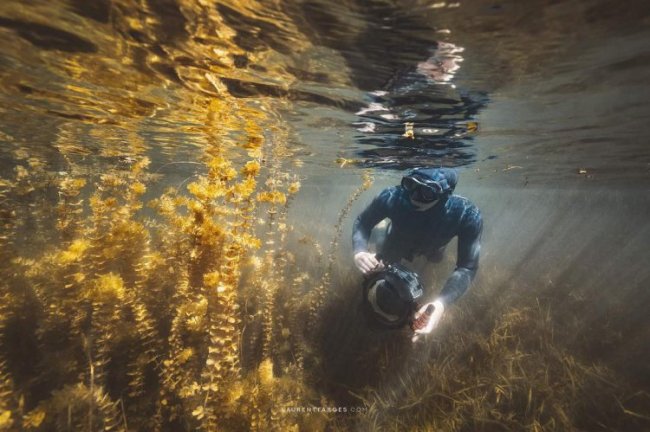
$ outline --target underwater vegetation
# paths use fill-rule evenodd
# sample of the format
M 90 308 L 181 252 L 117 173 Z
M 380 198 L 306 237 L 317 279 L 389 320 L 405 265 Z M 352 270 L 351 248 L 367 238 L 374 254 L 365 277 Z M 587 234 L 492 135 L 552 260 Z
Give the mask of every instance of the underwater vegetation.
M 263 169 L 260 163 L 265 147 L 259 128 L 251 123 L 246 148 L 250 159 L 238 168 L 228 159 L 218 141 L 206 150 L 203 165 L 205 173 L 196 175 L 182 188 L 170 188 L 150 201 L 143 198 L 147 191 L 149 158 L 132 158 L 127 166 L 100 174 L 92 185 L 71 166 L 69 175 L 52 177 L 38 163 L 16 166 L 14 178 L 2 182 L 3 224 L 2 237 L 1 374 L 2 381 L 0 427 L 4 430 L 268 430 L 271 424 L 284 429 L 292 426 L 277 413 L 283 401 L 296 401 L 319 397 L 302 384 L 299 362 L 288 364 L 281 376 L 270 347 L 277 345 L 279 321 L 274 303 L 285 264 L 277 262 L 275 248 L 260 249 L 262 242 L 284 241 L 288 203 L 301 187 L 298 181 L 267 164 Z M 31 222 L 28 214 L 17 214 L 12 205 L 19 200 L 49 202 L 31 217 L 56 233 L 27 257 L 19 254 L 20 239 Z M 240 277 L 245 270 L 249 286 L 262 297 L 254 312 L 241 292 Z M 242 363 L 242 345 L 259 339 L 263 348 L 259 355 Z M 207 106 L 207 127 L 221 120 L 225 107 L 216 101 Z M 242 339 L 244 329 L 258 322 L 262 328 L 259 338 Z M 283 150 L 281 145 L 274 145 L 267 157 L 271 158 Z M 54 218 L 40 218 L 50 210 Z M 269 218 L 260 220 L 257 209 Z
M 562 341 L 566 336 L 556 329 L 549 307 L 539 303 L 528 306 L 501 305 L 488 313 L 490 325 L 480 325 L 472 318 L 478 311 L 490 309 L 490 297 L 478 292 L 468 308 L 454 313 L 440 330 L 442 334 L 427 347 L 414 350 L 406 344 L 392 343 L 393 352 L 409 353 L 398 359 L 382 358 L 382 352 L 374 352 L 380 364 L 375 373 L 376 384 L 355 395 L 369 410 L 352 425 L 344 422 L 339 424 L 340 430 L 495 431 L 647 430 L 649 394 L 621 383 L 614 373 L 602 365 L 586 362 L 571 354 Z
M 290 244 L 288 239 L 295 234 L 286 215 L 301 183 L 272 163 L 259 164 L 265 152 L 271 161 L 283 153 L 282 145 L 266 146 L 258 129 L 251 125 L 246 146 L 250 159 L 237 166 L 215 141 L 203 158 L 204 171 L 178 188 L 170 188 L 147 200 L 150 161 L 144 156 L 131 160 L 129 166 L 103 173 L 91 185 L 72 168 L 69 175 L 51 178 L 36 164 L 16 167 L 13 178 L 2 180 L 2 271 L 0 313 L 0 427 L 4 430 L 227 430 L 456 430 L 641 430 L 648 425 L 648 395 L 619 382 L 608 368 L 579 359 L 568 352 L 562 336 L 571 329 L 557 330 L 550 306 L 524 297 L 497 304 L 480 288 L 447 318 L 438 337 L 425 347 L 414 347 L 398 333 L 373 337 L 361 326 L 352 337 L 365 353 L 352 359 L 343 352 L 327 352 L 322 340 L 328 332 L 341 332 L 332 324 L 348 311 L 338 303 L 350 300 L 329 294 L 334 286 L 353 286 L 359 281 L 335 269 L 343 224 L 354 203 L 372 183 L 367 174 L 341 210 L 327 250 L 305 236 Z M 29 219 L 10 204 L 47 188 L 52 199 L 54 237 L 29 252 L 17 246 Z M 348 404 L 365 407 L 361 413 L 342 415 L 328 411 L 300 414 L 285 410 L 289 407 L 334 407 Z M 332 381 L 347 368 L 347 395 L 332 390 Z M 327 355 L 351 362 L 332 373 Z M 211 123 L 222 106 L 211 104 L 206 122 Z M 351 342 L 340 339 L 341 348 Z

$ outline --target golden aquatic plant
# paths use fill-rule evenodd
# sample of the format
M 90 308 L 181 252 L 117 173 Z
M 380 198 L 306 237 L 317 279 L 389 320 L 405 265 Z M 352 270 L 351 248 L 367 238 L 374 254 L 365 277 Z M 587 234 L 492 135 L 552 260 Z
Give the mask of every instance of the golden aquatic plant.
M 284 173 L 283 165 L 290 155 L 283 129 L 266 100 L 261 108 L 229 96 L 221 77 L 243 78 L 244 70 L 232 67 L 232 54 L 245 55 L 252 62 L 269 65 L 269 76 L 283 77 L 265 51 L 246 53 L 235 44 L 236 33 L 228 27 L 213 5 L 189 1 L 181 6 L 191 36 L 183 43 L 151 49 L 130 40 L 99 37 L 98 46 L 107 57 L 125 59 L 108 67 L 91 54 L 64 58 L 61 73 L 75 81 L 65 85 L 66 103 L 92 98 L 97 113 L 58 125 L 52 147 L 59 153 L 62 165 L 53 172 L 42 154 L 17 153 L 11 178 L 0 182 L 0 215 L 2 219 L 2 299 L 8 301 L 0 316 L 0 328 L 9 328 L 0 341 L 0 352 L 8 354 L 5 363 L 0 358 L 0 419 L 2 425 L 22 425 L 25 429 L 142 430 L 249 429 L 251 417 L 245 416 L 246 392 L 259 386 L 258 428 L 281 420 L 281 413 L 269 406 L 278 394 L 286 400 L 308 393 L 297 375 L 269 378 L 268 369 L 292 369 L 288 360 L 252 357 L 252 370 L 242 370 L 241 274 L 254 250 L 267 261 L 280 254 L 267 295 L 269 305 L 277 300 L 275 294 L 291 258 L 279 249 L 291 228 L 286 221 L 288 205 L 301 186 L 294 176 Z M 158 108 L 150 89 L 168 85 L 167 80 L 126 68 L 135 60 L 156 71 L 167 65 L 160 49 L 170 58 L 194 56 L 211 60 L 198 65 L 179 64 L 167 75 L 176 75 L 186 88 L 178 88 L 180 105 L 163 103 L 179 122 L 178 130 L 192 136 L 203 151 L 195 176 L 161 194 L 149 189 L 157 173 L 148 170 L 149 145 L 140 133 L 139 122 L 153 116 Z M 137 34 L 147 41 L 157 40 L 158 24 L 146 6 L 120 1 L 111 4 L 108 27 L 116 34 Z M 19 245 L 22 232 L 32 228 L 43 237 L 30 250 Z M 270 308 L 267 336 L 278 330 L 272 329 L 277 308 Z M 44 8 L 33 8 L 38 20 L 47 18 Z M 86 144 L 89 138 L 102 143 L 97 151 Z M 264 230 L 257 222 L 266 218 L 270 222 Z M 79 128 L 82 123 L 102 127 Z M 261 6 L 251 0 L 251 11 Z M 285 25 L 286 34 L 296 30 Z M 276 342 L 269 335 L 266 344 Z
M 83 384 L 67 385 L 58 390 L 54 390 L 50 398 L 46 401 L 41 403 L 23 417 L 22 426 L 28 430 L 97 430 L 126 431 L 126 425 L 117 404 L 100 388 L 88 388 Z
M 147 428 L 177 422 L 212 430 L 235 414 L 226 411 L 239 399 L 226 389 L 240 387 L 238 298 L 237 293 L 241 263 L 248 249 L 261 247 L 250 225 L 256 202 L 253 198 L 260 167 L 257 161 L 246 163 L 239 174 L 223 157 L 214 156 L 206 164 L 208 172 L 189 185 L 187 197 L 171 190 L 153 203 L 169 225 L 159 222 L 150 224 L 159 232 L 148 230 L 136 215 L 142 206 L 140 198 L 147 188 L 141 178 L 147 164 L 146 158 L 136 162 L 127 173 L 105 173 L 89 199 L 90 216 L 85 223 L 71 219 L 59 227 L 66 231 L 73 223 L 78 223 L 78 235 L 46 252 L 37 262 L 15 259 L 15 265 L 23 265 L 21 278 L 31 281 L 36 307 L 45 312 L 36 336 L 42 355 L 52 355 L 49 339 L 63 337 L 70 348 L 76 345 L 80 354 L 53 365 L 62 380 L 81 372 L 81 383 L 54 392 L 50 398 L 42 399 L 23 419 L 26 428 L 59 427 L 58 409 L 75 413 L 74 425 L 82 412 L 86 412 L 87 429 L 125 427 L 129 417 L 131 425 Z M 124 381 L 128 390 L 119 401 L 110 399 L 120 381 Z M 157 376 L 161 377 L 162 396 L 152 398 L 150 392 Z M 165 246 L 155 253 L 150 244 L 159 240 Z M 62 200 L 60 206 L 75 206 L 79 203 Z M 165 293 L 172 294 L 171 303 L 163 303 Z M 168 343 L 160 337 L 160 330 L 169 334 Z M 60 407 L 68 394 L 69 408 Z M 7 374 L 2 373 L 3 383 L 10 386 Z M 3 406 L 9 407 L 7 396 L 3 391 Z M 63 187 L 73 197 L 69 181 Z M 9 424 L 15 417 L 10 414 L 3 422 Z M 150 419 L 137 414 L 150 412 Z M 169 319 L 171 325 L 167 331 L 164 323 Z M 121 414 L 114 416 L 119 403 Z M 234 181 L 241 174 L 241 181 Z
M 11 312 L 2 315 L 2 324 L 26 308 L 36 308 L 43 318 L 37 322 L 33 339 L 39 357 L 49 357 L 50 371 L 36 365 L 36 375 L 57 377 L 50 385 L 54 393 L 49 398 L 26 387 L 21 389 L 30 410 L 23 419 L 26 428 L 59 426 L 56 410 L 60 409 L 62 394 L 71 394 L 68 412 L 87 412 L 87 429 L 109 428 L 109 422 L 97 423 L 105 411 L 118 407 L 121 411 L 116 421 L 123 427 L 149 428 L 175 424 L 190 429 L 199 426 L 211 431 L 237 414 L 229 411 L 242 395 L 226 389 L 242 388 L 239 361 L 240 334 L 238 287 L 242 263 L 249 253 L 262 245 L 252 228 L 256 203 L 287 203 L 286 197 L 296 193 L 299 186 L 294 182 L 289 193 L 282 192 L 277 182 L 270 191 L 258 191 L 256 178 L 263 169 L 258 159 L 247 161 L 239 171 L 220 151 L 208 152 L 205 162 L 206 172 L 187 185 L 187 195 L 172 188 L 151 203 L 162 218 L 143 220 L 140 214 L 147 181 L 147 158 L 133 159 L 128 170 L 110 170 L 100 175 L 94 185 L 79 177 L 66 177 L 58 183 L 57 226 L 63 242 L 49 246 L 37 260 L 12 257 L 16 286 L 28 285 L 27 296 L 3 288 Z M 16 181 L 3 183 L 15 194 L 31 191 L 33 181 L 27 168 L 15 170 Z M 250 153 L 260 157 L 263 141 L 251 135 Z M 52 343 L 66 347 L 64 356 L 52 362 L 55 347 Z M 6 391 L 2 393 L 3 407 L 12 407 Z M 10 414 L 2 418 L 5 424 L 13 423 L 17 413 Z M 13 225 L 6 225 L 6 240 L 11 241 Z M 9 372 L 2 374 L 3 384 L 10 387 Z M 68 386 L 57 390 L 56 381 Z
M 14 393 L 14 386 L 10 375 L 7 369 L 6 361 L 2 351 L 0 351 L 0 430 L 10 430 L 16 421 L 20 421 L 16 416 L 17 406 Z M 4 330 L 5 323 L 8 318 L 6 308 L 10 301 L 8 297 L 5 293 L 5 289 L 3 289 L 2 297 L 0 297 L 0 340 L 6 338 Z

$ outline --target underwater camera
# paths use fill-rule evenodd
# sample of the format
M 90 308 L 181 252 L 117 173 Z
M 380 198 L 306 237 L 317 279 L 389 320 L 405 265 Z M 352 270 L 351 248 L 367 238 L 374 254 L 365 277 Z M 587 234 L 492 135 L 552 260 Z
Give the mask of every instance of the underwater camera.
M 398 264 L 389 264 L 382 270 L 372 274 L 365 280 L 363 288 L 363 298 L 364 308 L 371 321 L 383 328 L 398 329 L 410 321 L 418 307 L 416 300 L 422 296 L 423 292 L 422 286 L 417 274 Z

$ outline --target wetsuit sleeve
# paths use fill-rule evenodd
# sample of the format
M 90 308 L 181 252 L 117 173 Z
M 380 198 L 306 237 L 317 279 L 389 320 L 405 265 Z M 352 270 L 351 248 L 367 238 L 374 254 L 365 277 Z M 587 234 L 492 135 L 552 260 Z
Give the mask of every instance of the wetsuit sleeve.
M 442 300 L 447 305 L 453 303 L 466 292 L 478 269 L 479 256 L 480 250 L 480 241 L 482 230 L 482 218 L 480 213 L 476 207 L 468 210 L 464 216 L 460 231 L 458 235 L 458 254 L 456 268 L 445 284 L 441 293 Z
M 383 191 L 368 205 L 356 219 L 353 225 L 353 229 L 352 238 L 354 254 L 368 250 L 368 243 L 372 229 L 382 220 L 389 216 L 389 210 L 392 196 L 394 193 L 392 188 Z

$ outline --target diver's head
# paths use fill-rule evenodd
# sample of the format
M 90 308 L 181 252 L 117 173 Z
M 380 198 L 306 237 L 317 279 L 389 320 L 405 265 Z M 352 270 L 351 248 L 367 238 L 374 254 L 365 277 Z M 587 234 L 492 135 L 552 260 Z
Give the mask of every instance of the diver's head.
M 452 193 L 457 183 L 458 175 L 454 169 L 446 168 L 441 168 L 421 169 L 414 169 L 402 178 L 401 186 L 408 194 L 410 201 L 417 211 L 425 211 L 435 206 L 440 203 L 444 203 Z

